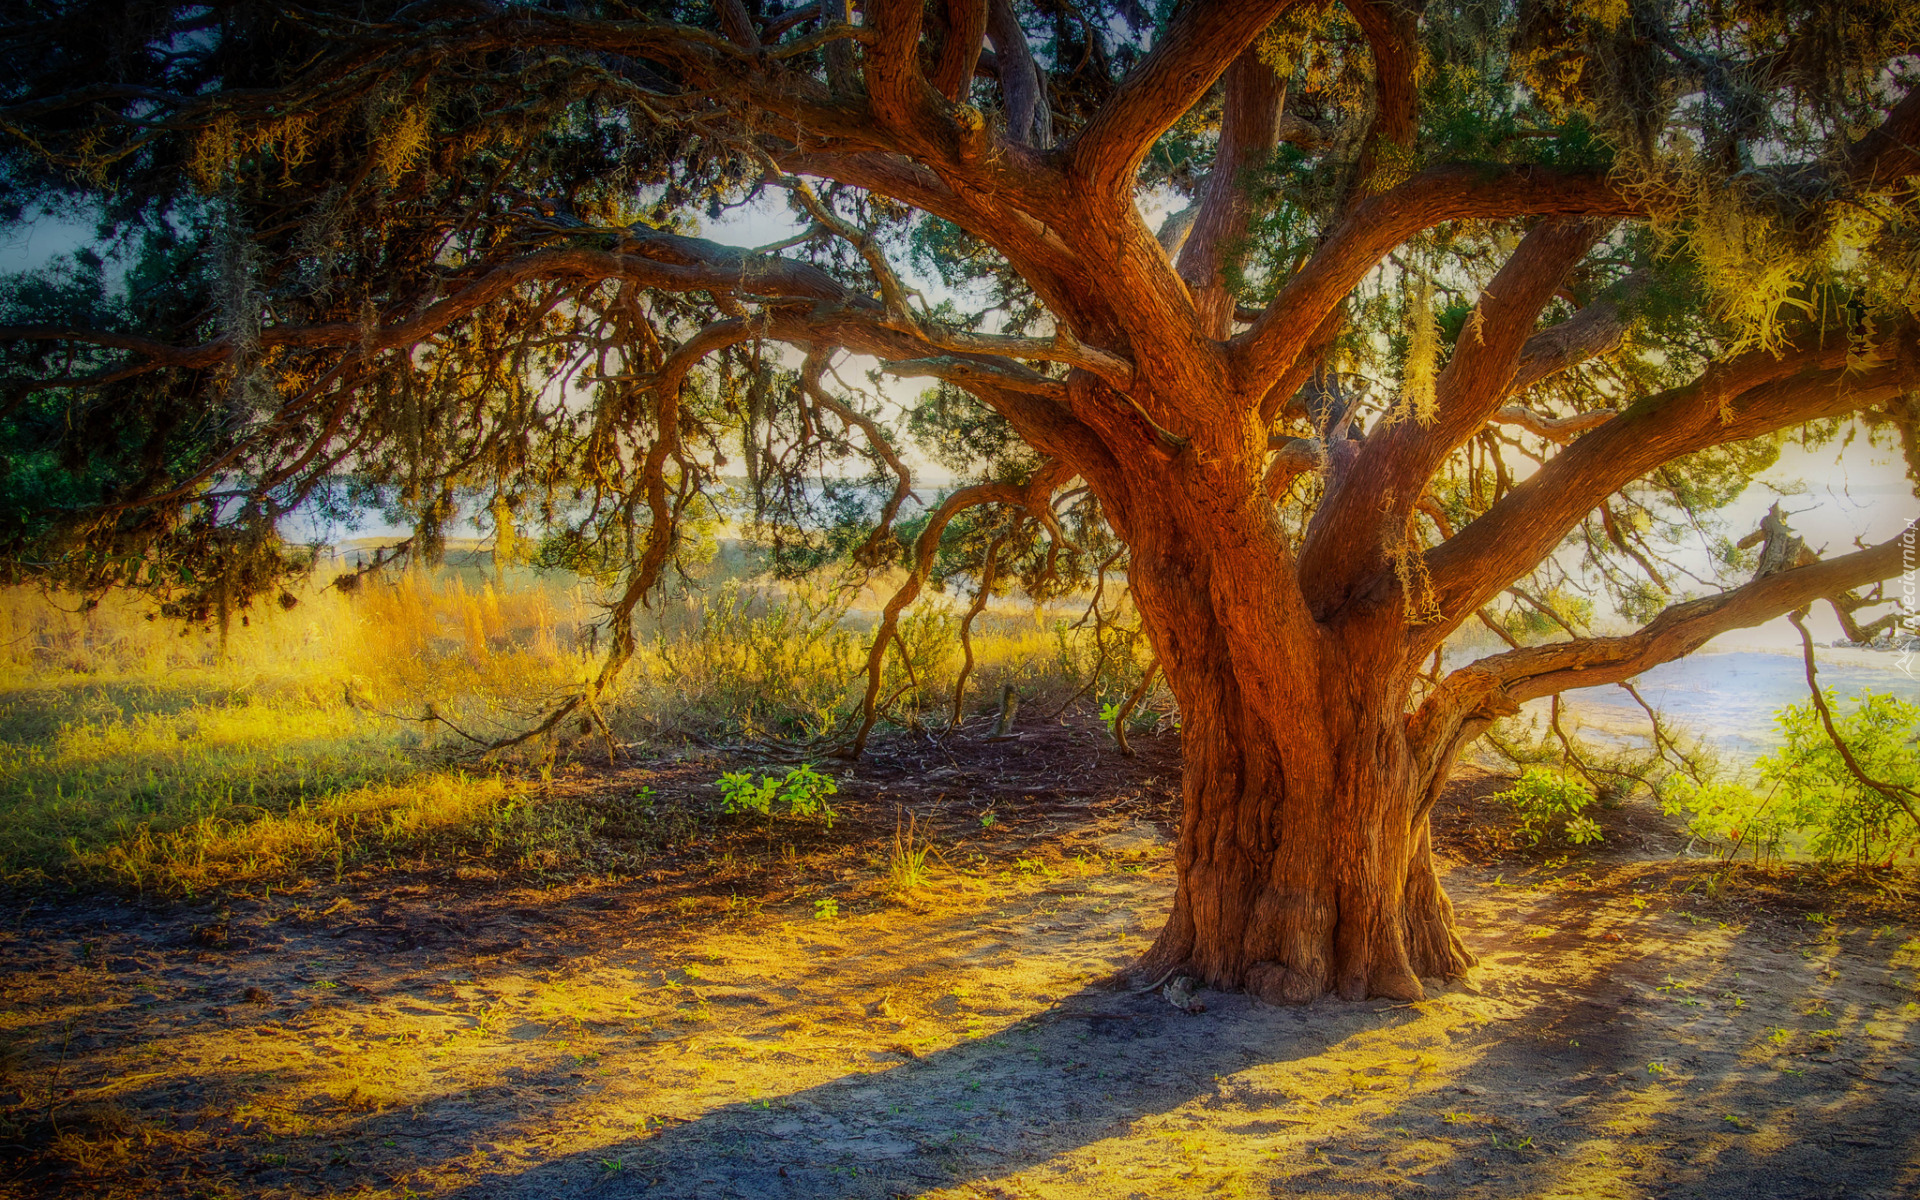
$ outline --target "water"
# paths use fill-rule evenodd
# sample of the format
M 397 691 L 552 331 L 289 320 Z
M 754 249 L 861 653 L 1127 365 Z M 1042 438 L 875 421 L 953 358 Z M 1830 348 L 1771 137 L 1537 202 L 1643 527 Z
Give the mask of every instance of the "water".
M 1730 759 L 1747 762 L 1781 743 L 1772 718 L 1784 706 L 1804 704 L 1809 696 L 1800 655 L 1749 651 L 1699 653 L 1649 670 L 1634 682 L 1641 695 L 1671 724 L 1703 736 Z M 1645 714 L 1624 690 L 1610 685 L 1571 691 L 1563 695 L 1563 705 L 1577 719 L 1585 736 L 1599 742 L 1646 744 L 1648 726 Z M 1892 695 L 1920 703 L 1920 681 L 1893 667 L 1894 655 L 1872 655 L 1886 664 L 1877 666 L 1863 652 L 1853 652 L 1845 662 L 1818 661 L 1819 684 L 1840 697 L 1840 712 L 1863 691 Z M 1525 711 L 1546 714 L 1545 700 L 1529 704 Z

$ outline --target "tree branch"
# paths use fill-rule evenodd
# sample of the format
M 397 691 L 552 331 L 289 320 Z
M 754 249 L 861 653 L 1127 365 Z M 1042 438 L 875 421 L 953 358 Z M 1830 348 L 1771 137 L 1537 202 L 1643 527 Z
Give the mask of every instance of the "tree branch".
M 1681 455 L 1884 402 L 1908 389 L 1897 364 L 1856 371 L 1847 370 L 1848 346 L 1842 337 L 1827 342 L 1780 356 L 1757 351 L 1717 365 L 1692 384 L 1641 401 L 1569 445 L 1448 542 L 1427 552 L 1427 565 L 1442 619 L 1423 630 L 1416 643 L 1430 643 L 1544 558 L 1575 524 L 1628 482 Z M 1881 347 L 1883 360 L 1893 348 Z
M 706 290 L 838 302 L 850 299 L 847 290 L 823 270 L 804 263 L 744 251 L 697 238 L 646 229 L 581 231 L 616 242 L 617 250 L 574 248 L 543 250 L 469 268 L 450 293 L 408 319 L 386 324 L 350 322 L 302 326 L 269 326 L 259 331 L 254 343 L 262 349 L 357 346 L 376 352 L 414 344 L 535 279 L 592 283 L 621 278 L 645 287 L 674 291 Z M 61 340 L 141 353 L 152 368 L 205 368 L 228 360 L 239 347 L 227 335 L 193 346 L 176 346 L 116 333 L 60 326 L 0 327 L 0 341 Z
M 1374 111 L 1363 141 L 1351 187 L 1353 194 L 1364 193 L 1382 166 L 1382 144 L 1394 147 L 1387 155 L 1404 154 L 1411 150 L 1416 129 L 1418 97 L 1416 77 L 1420 54 L 1417 25 L 1425 0 L 1344 0 L 1344 4 L 1367 38 L 1374 63 Z
M 888 649 L 895 636 L 900 614 L 917 598 L 931 570 L 942 534 L 954 516 L 966 508 L 993 502 L 1021 506 L 1045 522 L 1053 521 L 1050 509 L 1043 519 L 1040 513 L 1052 491 L 1072 477 L 1073 470 L 1054 460 L 1040 465 L 1024 486 L 994 483 L 973 485 L 953 492 L 935 509 L 916 541 L 908 577 L 885 605 L 868 653 L 867 686 L 862 706 L 862 722 L 845 754 L 853 759 L 862 754 L 874 724 L 878 719 L 878 701 Z
M 1235 58 L 1277 17 L 1300 0 L 1198 0 L 1185 6 L 1146 58 L 1128 75 L 1067 149 L 1071 173 L 1084 181 L 1089 193 L 1114 206 L 1131 201 L 1128 195 L 1139 165 L 1154 142 L 1199 101 Z
M 1613 410 L 1601 409 L 1557 417 L 1541 413 L 1519 405 L 1505 405 L 1496 410 L 1488 424 L 1505 424 L 1516 425 L 1540 437 L 1563 444 L 1582 433 L 1602 425 L 1617 415 Z
M 1214 161 L 1200 194 L 1198 208 L 1178 259 L 1180 274 L 1190 288 L 1201 328 L 1215 338 L 1224 339 L 1231 333 L 1233 301 L 1223 278 L 1226 251 L 1244 238 L 1252 210 L 1244 175 L 1256 164 L 1264 162 L 1278 144 L 1286 84 L 1251 46 L 1237 57 L 1226 73 L 1224 110 Z
M 1902 570 L 1902 539 L 1897 537 L 1871 547 L 1835 558 L 1765 575 L 1725 593 L 1668 606 L 1642 629 L 1619 637 L 1578 639 L 1521 649 L 1484 659 L 1462 669 L 1488 671 L 1500 679 L 1509 697 L 1517 703 L 1558 692 L 1625 681 L 1655 666 L 1687 655 L 1718 634 L 1758 625 L 1808 605 L 1818 599 L 1893 577 Z
M 1337 607 L 1356 584 L 1377 572 L 1393 548 L 1378 533 L 1383 528 L 1401 530 L 1434 473 L 1459 446 L 1482 427 L 1508 389 L 1517 362 L 1538 315 L 1572 269 L 1612 223 L 1562 217 L 1544 222 L 1531 231 L 1481 295 L 1474 312 L 1436 386 L 1435 413 L 1430 424 L 1411 412 L 1365 439 L 1356 460 L 1315 512 L 1301 554 L 1301 574 L 1317 612 Z
M 1496 719 L 1514 713 L 1526 701 L 1579 688 L 1621 683 L 1657 665 L 1685 656 L 1722 632 L 1758 625 L 1828 595 L 1840 593 L 1893 576 L 1902 569 L 1902 539 L 1895 538 L 1862 551 L 1764 576 L 1724 593 L 1669 606 L 1641 629 L 1620 637 L 1586 638 L 1516 649 L 1476 661 L 1449 674 L 1407 720 L 1417 759 L 1429 765 L 1448 760 Z M 1482 619 L 1506 637 L 1482 611 Z
M 932 81 L 933 87 L 950 101 L 965 102 L 975 73 L 988 27 L 989 0 L 946 0 L 947 34 Z
M 1564 321 L 1534 333 L 1526 342 L 1507 388 L 1508 395 L 1521 393 L 1538 383 L 1587 360 L 1610 352 L 1620 345 L 1630 324 L 1623 310 L 1623 304 L 1643 290 L 1651 280 L 1650 272 L 1637 271 L 1615 284 L 1608 292 Z
M 1912 801 L 1920 798 L 1920 793 L 1909 787 L 1875 779 L 1866 772 L 1838 730 L 1827 700 L 1818 684 L 1813 641 L 1800 612 L 1796 610 L 1787 614 L 1787 618 L 1801 637 L 1805 672 L 1811 699 L 1830 741 L 1849 772 L 1861 784 L 1898 804 L 1920 829 L 1920 812 L 1916 812 Z
M 1044 149 L 1051 145 L 1052 122 L 1045 95 L 1041 69 L 1032 56 L 1025 33 L 1009 0 L 986 0 L 986 33 L 993 43 L 996 54 L 999 80 L 1005 104 L 1006 136 L 1013 143 Z
M 1842 170 L 1846 178 L 1869 191 L 1898 187 L 1907 179 L 1920 173 L 1920 86 L 1910 91 L 1889 113 L 1882 123 L 1850 148 L 1842 164 Z
M 1395 247 L 1422 230 L 1450 220 L 1511 218 L 1530 215 L 1621 216 L 1636 212 L 1638 203 L 1620 192 L 1601 173 L 1564 171 L 1550 167 L 1457 164 L 1431 168 L 1389 191 L 1372 194 L 1348 211 L 1301 270 L 1292 277 L 1254 324 L 1230 343 L 1235 370 L 1243 388 L 1258 395 L 1299 359 L 1319 325 Z
M 863 70 L 874 115 L 883 126 L 914 137 L 938 115 L 934 92 L 919 70 L 918 53 L 924 7 L 918 0 L 866 0 L 863 12 L 866 26 L 875 32 L 864 57 Z
M 844 404 L 827 392 L 821 381 L 828 366 L 828 353 L 818 345 L 809 351 L 801 369 L 802 386 L 815 403 L 836 415 L 847 429 L 858 425 L 869 445 L 895 475 L 896 485 L 873 529 L 855 554 L 856 560 L 867 566 L 881 562 L 881 543 L 892 534 L 892 523 L 906 500 L 914 496 L 911 471 L 875 421 Z

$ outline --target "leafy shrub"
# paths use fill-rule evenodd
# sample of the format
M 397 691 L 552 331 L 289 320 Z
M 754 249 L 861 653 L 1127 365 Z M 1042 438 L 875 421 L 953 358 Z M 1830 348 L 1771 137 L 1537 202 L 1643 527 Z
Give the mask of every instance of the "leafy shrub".
M 1663 805 L 1669 813 L 1687 813 L 1689 834 L 1727 848 L 1730 855 L 1749 848 L 1757 860 L 1798 850 L 1828 864 L 1889 865 L 1899 857 L 1920 855 L 1920 830 L 1896 800 L 1861 783 L 1847 767 L 1828 736 L 1812 702 L 1781 709 L 1774 718 L 1785 744 L 1755 761 L 1756 785 L 1733 781 L 1704 786 L 1677 775 L 1662 788 Z M 1854 710 L 1836 719 L 1836 728 L 1863 770 L 1873 779 L 1903 787 L 1920 786 L 1920 758 L 1911 746 L 1920 718 L 1920 706 L 1893 696 L 1864 692 Z
M 848 682 L 862 662 L 862 648 L 854 631 L 842 624 L 849 597 L 809 584 L 785 589 L 743 587 L 729 580 L 712 594 L 687 597 L 678 630 L 660 630 L 640 666 L 661 684 L 651 697 L 657 722 L 705 724 L 754 736 L 826 737 L 837 731 L 849 712 Z
M 1527 768 L 1511 788 L 1492 797 L 1512 807 L 1520 817 L 1522 834 L 1535 846 L 1548 837 L 1556 837 L 1577 845 L 1602 841 L 1603 835 L 1597 823 L 1582 813 L 1594 799 L 1592 792 L 1559 772 L 1538 766 Z
M 1660 790 L 1663 810 L 1670 815 L 1688 813 L 1686 831 L 1691 838 L 1727 848 L 1730 855 L 1744 849 L 1751 851 L 1756 860 L 1778 857 L 1790 831 L 1781 809 L 1774 803 L 1778 793 L 1770 788 L 1765 796 L 1757 795 L 1743 782 L 1719 780 L 1703 783 L 1677 773 L 1665 780 Z
M 762 775 L 756 784 L 749 772 L 739 771 L 724 773 L 717 782 L 721 795 L 722 811 L 729 814 L 752 814 L 771 816 L 776 805 L 784 805 L 788 816 L 801 819 L 822 818 L 829 829 L 836 814 L 826 799 L 839 790 L 831 777 L 816 772 L 810 763 L 790 769 L 785 777 L 777 780 L 772 775 Z

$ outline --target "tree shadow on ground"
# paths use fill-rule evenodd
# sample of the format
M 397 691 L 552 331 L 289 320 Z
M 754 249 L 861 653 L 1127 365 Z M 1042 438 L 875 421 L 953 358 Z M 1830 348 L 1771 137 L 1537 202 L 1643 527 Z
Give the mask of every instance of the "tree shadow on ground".
M 777 1097 L 726 1104 L 684 1123 L 543 1161 L 486 1168 L 453 1195 L 466 1199 L 558 1194 L 770 1198 L 911 1196 L 966 1185 L 959 1195 L 1160 1195 L 1270 1188 L 1273 1194 L 1374 1194 L 1501 1197 L 1648 1196 L 1906 1197 L 1920 1180 L 1920 1110 L 1910 1025 L 1873 1032 L 1871 959 L 1813 971 L 1775 928 L 1704 932 L 1566 895 L 1535 903 L 1524 924 L 1487 937 L 1479 985 L 1456 985 L 1416 1006 L 1326 1000 L 1305 1009 L 1274 1009 L 1240 996 L 1204 995 L 1212 1011 L 1190 1017 L 1151 994 L 1089 989 L 1001 1030 L 874 1074 L 856 1074 Z M 1785 1030 L 1796 1051 L 1780 1051 L 1770 1031 Z
M 70 1194 L 160 1195 L 183 1170 L 252 1196 L 366 1190 L 507 1200 L 558 1195 L 821 1198 L 927 1194 L 1078 1196 L 1244 1194 L 1534 1197 L 1911 1196 L 1920 1188 L 1920 1074 L 1906 934 L 1756 920 L 1728 925 L 1665 907 L 1651 864 L 1620 864 L 1557 890 L 1510 887 L 1468 868 L 1448 880 L 1482 970 L 1415 1006 L 1374 1001 L 1277 1010 L 1238 996 L 1201 993 L 1211 1011 L 1188 1016 L 1155 995 L 1080 986 L 1137 951 L 1112 936 L 1149 920 L 1165 889 L 1119 872 L 1069 884 L 1036 877 L 933 912 L 882 911 L 857 922 L 739 923 L 632 911 L 651 884 L 598 886 L 551 905 L 530 894 L 469 897 L 451 910 L 425 885 L 305 918 L 233 915 L 234 952 L 194 951 L 189 922 L 104 903 L 45 936 L 10 934 L 8 1035 L 47 1044 L 64 1065 L 4 1102 L 28 1116 L 57 1108 L 66 1150 L 0 1173 Z M 240 991 L 267 982 L 272 1003 L 239 1003 Z
M 788 1197 L 892 1196 L 1018 1172 L 1111 1137 L 1124 1137 L 1143 1119 L 1168 1113 L 1216 1091 L 1218 1080 L 1256 1065 L 1277 1066 L 1321 1054 L 1358 1031 L 1397 1027 L 1412 1015 L 1327 1003 L 1308 1010 L 1273 1010 L 1240 996 L 1207 995 L 1215 1010 L 1198 1016 L 1181 1013 L 1155 994 L 1091 988 L 1070 996 L 1049 1011 L 884 1071 L 852 1075 L 780 1097 L 730 1104 L 647 1137 L 612 1142 L 588 1153 L 541 1163 L 505 1178 L 492 1174 L 453 1194 L 461 1198 L 559 1192 L 591 1182 L 605 1195 Z

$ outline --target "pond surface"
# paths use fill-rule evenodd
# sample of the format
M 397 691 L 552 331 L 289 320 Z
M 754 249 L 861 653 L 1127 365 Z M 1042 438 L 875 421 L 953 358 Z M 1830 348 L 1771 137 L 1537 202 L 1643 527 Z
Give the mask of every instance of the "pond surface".
M 1706 738 L 1729 759 L 1746 762 L 1781 742 L 1772 717 L 1780 708 L 1806 703 L 1808 692 L 1800 654 L 1743 650 L 1701 653 L 1656 667 L 1640 676 L 1635 685 L 1644 699 L 1670 722 Z M 1648 725 L 1644 713 L 1624 690 L 1611 685 L 1567 692 L 1562 699 L 1587 738 L 1602 743 L 1645 745 Z M 1855 651 L 1844 662 L 1818 661 L 1819 683 L 1840 697 L 1842 712 L 1865 690 L 1920 703 L 1920 681 L 1895 667 L 1898 655 Z M 1547 705 L 1544 700 L 1527 704 L 1525 711 L 1545 719 Z

